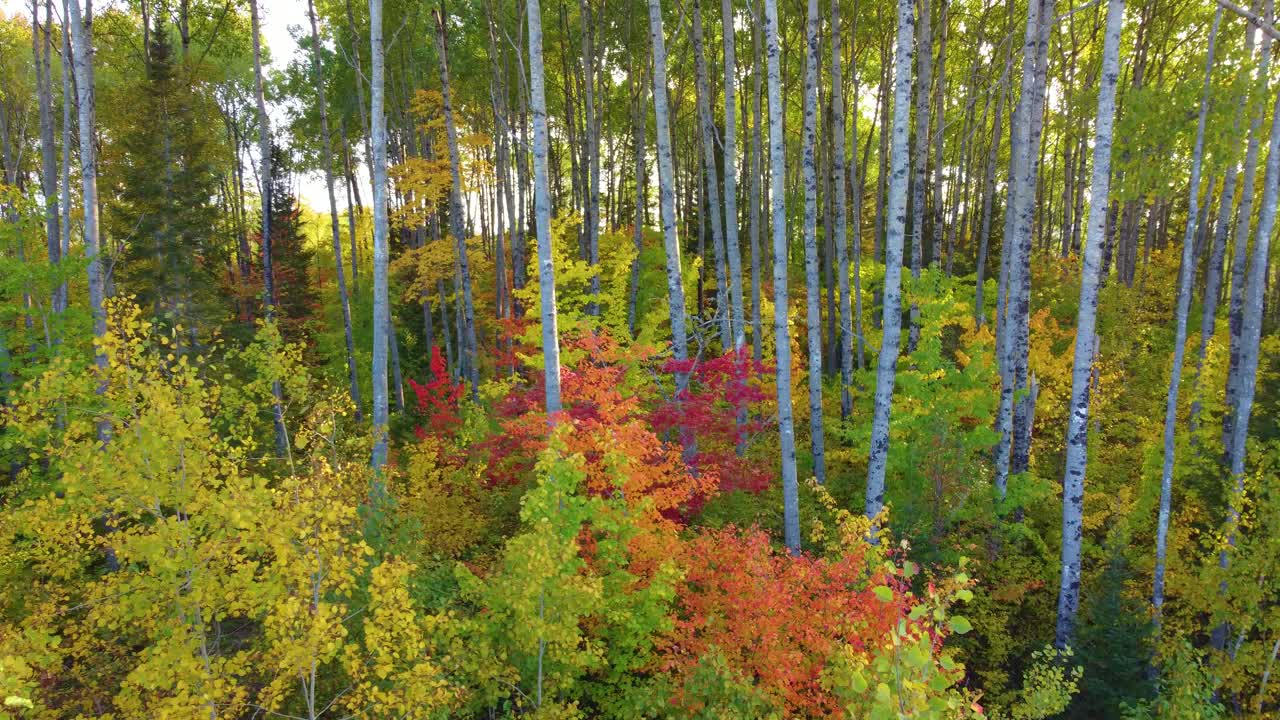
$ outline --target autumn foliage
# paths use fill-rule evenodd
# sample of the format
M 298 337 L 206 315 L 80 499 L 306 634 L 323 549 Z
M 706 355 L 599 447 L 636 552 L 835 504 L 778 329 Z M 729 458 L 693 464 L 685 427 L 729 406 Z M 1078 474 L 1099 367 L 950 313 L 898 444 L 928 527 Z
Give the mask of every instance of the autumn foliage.
M 582 334 L 565 342 L 565 356 L 579 358 L 574 365 L 561 370 L 562 413 L 554 421 L 573 427 L 564 436 L 567 451 L 584 456 L 586 476 L 585 485 L 589 492 L 607 494 L 618 492 L 631 503 L 647 502 L 649 510 L 669 520 L 679 520 L 690 506 L 715 493 L 719 478 L 712 472 L 692 472 L 682 459 L 680 445 L 664 438 L 651 424 L 644 390 L 646 383 L 629 376 L 629 368 L 639 366 L 640 359 L 635 350 L 624 349 L 603 332 Z M 490 452 L 488 471 L 491 482 L 510 483 L 527 476 L 546 441 L 549 425 L 543 406 L 544 389 L 540 379 L 525 390 L 514 391 L 498 407 L 498 431 L 484 445 Z
M 794 557 L 772 546 L 766 532 L 728 527 L 699 534 L 682 548 L 681 563 L 686 571 L 677 595 L 677 619 L 662 652 L 663 668 L 681 678 L 690 675 L 708 653 L 719 652 L 730 665 L 756 681 L 761 689 L 784 709 L 787 716 L 826 716 L 840 712 L 835 698 L 820 687 L 823 669 L 842 643 L 864 652 L 874 645 L 908 609 L 903 594 L 886 603 L 876 597 L 873 588 L 893 583 L 882 569 L 868 567 L 866 553 L 855 550 L 835 560 L 805 555 Z M 681 705 L 697 704 L 695 700 L 678 693 L 673 701 Z

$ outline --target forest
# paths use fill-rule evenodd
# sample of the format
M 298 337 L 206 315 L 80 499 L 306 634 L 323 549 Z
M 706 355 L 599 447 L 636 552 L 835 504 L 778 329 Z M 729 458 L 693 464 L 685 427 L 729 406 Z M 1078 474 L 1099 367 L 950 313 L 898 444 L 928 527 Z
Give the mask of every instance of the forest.
M 1273 0 L 803 0 L 332 0 L 0 0 L 0 720 L 66 718 L 258 720 L 458 719 L 1219 719 L 1280 717 L 1280 275 L 1273 246 L 1280 203 L 1280 79 L 1271 68 L 1280 31 Z

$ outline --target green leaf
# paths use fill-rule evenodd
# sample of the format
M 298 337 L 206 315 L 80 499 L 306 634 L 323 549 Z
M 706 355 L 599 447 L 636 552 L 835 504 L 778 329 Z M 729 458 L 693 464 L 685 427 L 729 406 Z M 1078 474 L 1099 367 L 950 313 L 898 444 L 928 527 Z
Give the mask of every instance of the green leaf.
M 872 591 L 879 600 L 885 603 L 891 602 L 893 598 L 893 592 L 888 586 L 881 585 L 873 588 Z
M 948 622 L 948 626 L 952 632 L 963 635 L 970 631 L 972 627 L 969 621 L 963 616 L 956 615 L 951 617 Z

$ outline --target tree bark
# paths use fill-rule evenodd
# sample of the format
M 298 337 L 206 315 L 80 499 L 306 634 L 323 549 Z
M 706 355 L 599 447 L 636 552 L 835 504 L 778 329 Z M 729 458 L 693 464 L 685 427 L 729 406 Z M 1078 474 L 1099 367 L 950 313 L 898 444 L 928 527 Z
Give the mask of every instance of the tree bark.
M 61 238 L 60 256 L 64 258 L 70 256 L 71 221 L 71 160 L 74 128 L 72 122 L 72 116 L 75 99 L 72 87 L 73 72 L 70 33 L 64 30 L 62 36 L 62 55 L 61 59 L 62 79 L 62 107 L 60 207 L 62 215 L 60 226 Z M 68 284 L 65 279 L 59 286 L 59 307 L 65 311 L 69 303 L 69 293 Z M 48 18 L 48 8 L 53 0 L 47 0 L 46 23 L 50 22 Z M 64 2 L 64 18 L 67 16 Z
M 548 132 L 545 87 L 541 13 L 539 0 L 526 0 L 529 38 L 530 70 L 530 103 L 533 125 L 534 215 L 537 237 L 544 369 L 545 403 L 548 416 L 553 416 L 561 410 L 560 377 L 555 285 L 550 232 L 550 214 L 551 206 L 548 176 Z
M 816 226 L 817 201 L 816 131 L 818 68 L 820 62 L 818 33 L 819 13 L 817 0 L 808 0 L 805 77 L 803 104 L 802 165 L 804 184 L 804 237 L 806 281 L 808 356 L 808 379 L 811 443 L 815 478 L 820 483 L 825 482 L 824 433 L 822 411 L 822 331 L 820 310 L 821 294 Z
M 1241 356 L 1244 309 L 1244 293 L 1248 245 L 1254 203 L 1256 172 L 1258 166 L 1262 127 L 1266 106 L 1265 98 L 1271 58 L 1272 36 L 1264 33 L 1261 43 L 1260 62 L 1254 78 L 1250 128 L 1240 184 L 1240 205 L 1237 215 L 1233 247 L 1228 308 L 1228 321 L 1230 333 L 1228 371 L 1225 392 L 1225 403 L 1222 440 L 1224 449 L 1223 466 L 1230 468 L 1233 464 L 1230 447 L 1237 405 L 1239 369 Z M 1268 9 L 1267 18 L 1273 14 Z
M 81 15 L 80 0 L 67 0 L 65 17 L 69 20 L 71 37 L 74 48 L 73 63 L 77 93 L 81 171 L 83 226 L 85 252 L 88 263 L 88 290 L 95 338 L 101 338 L 106 334 L 105 293 L 105 281 L 100 251 L 98 190 L 97 185 L 97 156 L 94 133 L 96 127 L 94 90 L 95 86 L 92 50 L 92 28 Z M 100 348 L 95 351 L 95 364 L 100 372 L 105 374 L 108 358 Z M 105 435 L 105 429 L 99 425 L 99 435 Z
M 667 86 L 666 51 L 660 0 L 648 0 L 650 34 L 653 56 L 653 90 L 659 186 L 659 206 L 664 238 L 673 360 L 684 361 L 688 356 L 685 314 L 685 301 L 682 281 L 681 254 L 676 217 L 674 179 Z M 687 373 L 678 371 L 675 376 L 678 395 L 687 387 Z
M 599 315 L 598 299 L 600 291 L 599 268 L 599 247 L 600 203 L 599 188 L 600 166 L 600 134 L 595 105 L 595 52 L 592 28 L 591 10 L 589 0 L 580 0 L 580 10 L 582 26 L 582 56 L 584 123 L 583 133 L 585 137 L 583 174 L 586 185 L 584 193 L 584 238 L 588 261 L 593 270 L 590 285 L 593 301 L 589 306 L 589 313 Z
M 50 23 L 51 19 L 51 5 L 46 5 L 46 20 L 41 31 L 39 20 L 39 0 L 32 0 L 32 47 L 36 76 L 41 152 L 41 190 L 44 197 L 47 257 L 51 265 L 56 266 L 61 261 L 60 220 L 58 185 L 59 181 L 54 138 L 54 124 L 52 106 L 51 47 Z M 52 311 L 56 314 L 61 313 L 63 308 L 59 291 L 56 287 L 50 300 Z
M 753 115 L 748 212 L 751 249 L 751 288 L 753 343 L 753 357 L 757 363 L 762 360 L 763 330 L 761 315 L 761 272 L 762 260 L 759 241 L 764 218 L 764 204 L 762 196 L 763 156 L 762 137 L 762 104 L 763 46 L 759 22 L 763 10 L 758 2 L 753 4 L 758 20 L 752 24 L 753 54 L 754 60 L 752 107 Z
M 736 160 L 737 149 L 736 98 L 736 46 L 733 0 L 721 0 L 724 76 L 724 140 L 723 157 L 724 189 L 724 234 L 728 265 L 729 299 L 732 317 L 730 321 L 734 352 L 741 350 L 745 342 L 745 320 L 742 287 L 741 254 L 738 233 L 737 179 Z
M 998 502 L 1002 504 L 1007 492 L 1007 481 L 1011 472 L 1016 473 L 1020 426 L 1018 422 L 1019 408 L 1014 404 L 1017 391 L 1026 389 L 1027 326 L 1030 312 L 1030 261 L 1036 177 L 1034 161 L 1034 144 L 1038 138 L 1035 118 L 1042 114 L 1044 98 L 1044 78 L 1037 72 L 1042 23 L 1053 11 L 1051 2 L 1033 0 L 1029 5 L 1023 49 L 1023 67 L 1020 99 L 1011 124 L 1011 151 L 1005 236 L 1002 247 L 1004 298 L 1008 306 L 1002 314 L 1002 301 L 997 304 L 1001 398 L 997 419 L 997 429 L 1001 436 L 995 455 L 995 485 Z M 1023 407 L 1025 400 L 1016 404 Z
M 1219 206 L 1219 218 L 1214 230 L 1209 257 L 1205 272 L 1205 284 L 1202 300 L 1200 335 L 1194 378 L 1195 396 L 1191 405 L 1189 425 L 1193 435 L 1198 431 L 1202 389 L 1200 385 L 1209 342 L 1215 332 L 1217 311 L 1221 289 L 1227 237 L 1231 227 L 1230 218 L 1234 205 L 1239 163 L 1233 159 L 1226 171 Z M 1233 138 L 1239 133 L 1246 108 L 1246 96 L 1242 94 L 1237 101 L 1232 134 Z M 1255 35 L 1253 26 L 1246 27 L 1245 47 L 1245 58 L 1252 62 Z
M 1087 236 L 1082 266 L 1080 299 L 1077 314 L 1077 329 L 1072 370 L 1072 392 L 1066 439 L 1066 458 L 1063 479 L 1063 539 L 1061 555 L 1061 573 L 1055 638 L 1059 648 L 1065 648 L 1071 638 L 1079 601 L 1084 485 L 1087 466 L 1087 450 L 1091 380 L 1097 345 L 1096 320 L 1101 271 L 1101 255 L 1105 237 L 1117 88 L 1119 76 L 1119 48 L 1125 1 L 1109 0 L 1099 88 Z
M 383 0 L 369 0 L 371 49 L 370 108 L 371 178 L 373 189 L 373 299 L 372 416 L 374 439 L 372 462 L 376 475 L 374 496 L 380 495 L 385 491 L 380 478 L 388 456 L 388 405 L 387 370 L 389 346 L 390 316 L 388 284 L 387 152 L 384 95 Z
M 718 320 L 722 348 L 728 350 L 733 341 L 728 299 L 727 258 L 724 227 L 725 207 L 721 199 L 715 152 L 716 137 L 704 44 L 701 11 L 701 0 L 693 0 L 691 7 L 692 32 L 691 37 L 694 53 L 697 102 L 700 125 L 706 207 L 711 227 L 717 284 L 716 316 Z
M 1244 292 L 1238 364 L 1235 368 L 1235 405 L 1227 410 L 1233 414 L 1228 450 L 1233 483 L 1228 504 L 1228 547 L 1234 547 L 1236 532 L 1240 522 L 1240 506 L 1244 491 L 1244 478 L 1248 430 L 1256 390 L 1260 343 L 1264 313 L 1271 238 L 1276 225 L 1277 205 L 1280 201 L 1280 97 L 1276 98 L 1270 132 L 1268 154 L 1263 183 L 1263 198 Z M 1223 648 L 1226 634 L 1221 626 L 1213 632 L 1213 646 Z M 1230 552 L 1224 548 L 1219 557 L 1219 566 L 1226 570 L 1230 562 Z M 1267 18 L 1272 16 L 1272 6 L 1268 1 Z M 1264 54 L 1270 49 L 1264 40 Z
M 791 381 L 791 348 L 788 324 L 788 262 L 785 197 L 785 156 L 784 151 L 782 87 L 780 61 L 781 54 L 776 0 L 764 0 L 764 30 L 766 50 L 769 115 L 771 204 L 773 240 L 774 327 L 776 355 L 777 395 L 784 519 L 784 543 L 794 554 L 800 551 L 800 531 Z
M 466 234 L 463 224 L 463 213 L 461 167 L 456 126 L 453 114 L 448 65 L 447 22 L 443 6 L 436 11 L 436 42 L 443 101 L 442 108 L 451 167 L 450 213 L 451 233 L 454 237 L 457 261 L 458 281 L 461 292 L 462 313 L 460 317 L 462 326 L 461 353 L 463 374 L 470 385 L 470 393 L 473 399 L 478 399 L 479 373 L 477 363 L 477 346 L 469 259 L 466 252 Z
M 1184 360 L 1192 281 L 1196 266 L 1194 252 L 1198 210 L 1200 201 L 1200 185 L 1206 123 L 1210 100 L 1211 80 L 1214 64 L 1217 35 L 1223 11 L 1220 6 L 1216 11 L 1209 37 L 1198 123 L 1192 157 L 1187 225 L 1184 234 L 1175 318 L 1175 335 L 1171 373 L 1166 402 L 1163 439 L 1164 447 L 1152 600 L 1158 629 L 1164 598 L 1164 587 L 1168 528 L 1171 509 L 1172 481 L 1175 461 L 1178 400 Z
M 321 163 L 323 167 L 330 214 L 332 242 L 339 299 L 342 312 L 350 397 L 355 409 L 356 422 L 361 422 L 361 402 L 355 356 L 350 306 L 342 254 L 342 241 L 336 199 L 332 163 L 331 135 L 328 123 L 326 94 L 320 59 L 320 43 L 314 7 L 314 0 L 308 0 L 308 14 L 312 42 L 311 53 L 311 65 L 317 96 L 321 135 Z
M 842 59 L 843 47 L 839 9 L 839 0 L 831 0 L 831 60 L 830 69 L 832 122 L 832 174 L 835 179 L 832 187 L 834 198 L 834 228 L 828 228 L 827 233 L 833 233 L 838 271 L 840 331 L 839 355 L 840 361 L 840 388 L 841 418 L 847 420 L 852 411 L 852 396 L 850 390 L 853 365 L 853 337 L 847 228 L 845 120 L 844 112 Z M 854 144 L 856 149 L 856 105 L 855 101 L 854 125 L 855 129 Z
M 882 327 L 883 339 L 879 354 L 872 431 L 869 454 L 865 509 L 868 518 L 876 519 L 884 508 L 885 474 L 889 449 L 890 418 L 901 336 L 902 312 L 901 282 L 902 260 L 906 220 L 907 190 L 910 161 L 908 153 L 911 93 L 911 72 L 914 26 L 912 0 L 898 0 L 898 27 L 894 66 L 895 77 L 891 159 L 892 167 L 887 197 L 885 255 L 886 261 Z
M 920 0 L 919 32 L 916 52 L 915 145 L 912 163 L 911 203 L 912 221 L 911 268 L 912 279 L 918 281 L 922 270 L 928 158 L 931 117 L 929 107 L 932 84 L 932 37 L 930 0 Z M 910 310 L 911 321 L 909 331 L 907 352 L 912 354 L 917 346 L 920 332 L 918 303 L 913 301 Z

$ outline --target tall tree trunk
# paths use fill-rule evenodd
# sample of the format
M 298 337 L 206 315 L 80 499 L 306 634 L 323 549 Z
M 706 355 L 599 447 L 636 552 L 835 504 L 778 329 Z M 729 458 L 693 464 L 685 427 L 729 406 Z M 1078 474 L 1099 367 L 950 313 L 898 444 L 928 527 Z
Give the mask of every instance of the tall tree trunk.
M 701 10 L 701 0 L 693 0 L 691 13 L 698 113 L 700 122 L 704 180 L 707 214 L 710 220 L 714 253 L 716 258 L 717 300 L 716 314 L 720 331 L 722 349 L 731 347 L 733 332 L 730 322 L 727 271 L 727 255 L 723 222 L 725 206 L 721 202 L 716 159 L 716 136 L 704 46 Z
M 374 439 L 372 462 L 376 475 L 373 493 L 377 498 L 385 491 L 380 476 L 387 461 L 388 449 L 388 396 L 387 369 L 391 323 L 388 292 L 388 272 L 387 163 L 386 121 L 384 109 L 385 83 L 383 36 L 383 0 L 369 0 L 371 57 L 370 106 L 371 179 L 373 190 L 373 295 L 372 416 Z
M 1265 298 L 1271 237 L 1275 228 L 1277 205 L 1280 201 L 1280 97 L 1276 98 L 1273 114 L 1258 224 L 1241 299 L 1242 308 L 1239 338 L 1233 338 L 1232 351 L 1235 363 L 1228 380 L 1229 386 L 1234 385 L 1234 404 L 1226 409 L 1232 416 L 1226 452 L 1233 483 L 1228 503 L 1227 531 L 1228 548 L 1220 552 L 1218 565 L 1225 570 L 1230 564 L 1229 548 L 1234 547 L 1244 492 L 1244 478 L 1248 430 L 1256 389 L 1262 323 L 1265 311 Z M 1220 624 L 1212 633 L 1212 645 L 1218 649 L 1225 647 L 1226 625 Z M 1269 21 L 1273 14 L 1272 2 L 1267 2 L 1266 16 Z M 1263 39 L 1263 56 L 1269 55 L 1270 43 Z M 1265 62 L 1260 73 L 1259 90 L 1265 87 L 1260 81 L 1265 75 Z M 1247 227 L 1242 198 L 1241 223 Z M 1265 97 L 1265 89 L 1259 94 Z
M 584 239 L 587 252 L 587 259 L 593 271 L 590 281 L 590 285 L 593 301 L 589 306 L 589 313 L 599 315 L 598 301 L 600 292 L 599 268 L 600 182 L 600 135 L 595 105 L 595 87 L 596 83 L 595 54 L 592 26 L 593 21 L 589 0 L 580 0 L 580 10 L 582 26 L 582 51 L 584 126 L 583 133 L 585 138 L 583 175 L 586 182 L 583 201 L 584 209 Z
M 808 0 L 805 77 L 803 104 L 802 161 L 804 184 L 804 237 L 806 280 L 809 402 L 811 441 L 815 477 L 819 483 L 825 482 L 825 463 L 822 403 L 822 331 L 820 310 L 821 294 L 816 226 L 817 202 L 816 131 L 818 67 L 820 63 L 818 29 L 819 19 L 818 0 Z
M 724 192 L 724 219 L 725 243 L 728 265 L 729 299 L 732 314 L 731 327 L 734 351 L 741 350 L 745 342 L 745 320 L 742 287 L 741 254 L 738 233 L 737 179 L 736 160 L 737 149 L 736 98 L 736 46 L 733 0 L 721 0 L 724 56 L 724 143 L 723 154 Z
M 470 386 L 470 391 L 473 399 L 478 399 L 479 373 L 477 363 L 477 346 L 469 260 L 466 251 L 466 235 L 463 225 L 463 214 L 461 166 L 456 127 L 453 114 L 448 65 L 447 21 L 443 6 L 435 12 L 437 29 L 436 38 L 442 94 L 442 108 L 451 167 L 450 216 L 451 232 L 454 236 L 458 275 L 458 282 L 461 292 L 461 320 L 462 332 L 461 353 L 463 373 Z
M 948 34 L 948 18 L 949 0 L 939 0 L 939 45 L 934 92 L 931 110 L 936 116 L 932 124 L 933 176 L 933 218 L 930 245 L 931 250 L 927 256 L 927 264 L 936 265 L 940 263 L 942 252 L 942 239 L 946 231 L 943 218 L 944 208 L 944 142 L 946 102 L 946 54 Z
M 834 228 L 828 228 L 827 233 L 833 232 L 838 270 L 840 333 L 840 396 L 841 418 L 847 420 L 852 411 L 852 395 L 850 391 L 853 362 L 853 338 L 847 229 L 845 118 L 844 114 L 842 58 L 843 48 L 838 0 L 831 0 L 831 60 L 830 69 L 832 120 L 832 173 L 835 179 L 832 187 L 834 196 Z M 856 105 L 855 101 L 854 144 L 856 149 Z
M 644 108 L 644 83 L 643 70 L 636 67 L 634 52 L 628 77 L 628 92 L 632 105 L 632 146 L 634 165 L 634 193 L 633 244 L 636 255 L 632 263 L 628 291 L 628 330 L 632 338 L 636 336 L 637 306 L 642 265 L 644 215 L 647 202 L 646 186 L 647 164 L 645 151 L 647 114 Z M 631 36 L 632 23 L 629 19 L 628 36 Z
M 762 126 L 762 87 L 763 45 L 759 23 L 752 23 L 752 32 L 754 65 L 753 78 L 752 112 L 753 116 L 748 210 L 749 216 L 749 231 L 751 247 L 751 287 L 753 346 L 753 357 L 757 363 L 762 360 L 763 330 L 761 315 L 761 270 L 762 260 L 759 241 L 764 217 L 764 206 L 761 190 L 763 170 Z M 754 6 L 757 17 L 762 13 L 760 4 L 755 1 Z
M 877 518 L 884 507 L 885 475 L 889 449 L 890 418 L 901 336 L 902 312 L 901 282 L 902 260 L 906 221 L 907 190 L 910 161 L 908 153 L 911 93 L 911 67 L 913 47 L 914 21 L 912 0 L 898 0 L 898 25 L 894 69 L 895 74 L 891 156 L 892 168 L 887 197 L 885 254 L 886 260 L 882 326 L 883 338 L 879 354 L 872 431 L 869 454 L 865 509 L 868 518 Z
M 308 13 L 311 35 L 311 63 L 314 83 L 316 88 L 321 132 L 321 163 L 323 167 L 330 215 L 332 241 L 339 298 L 342 313 L 350 398 L 355 408 L 356 421 L 361 422 L 361 402 L 355 356 L 350 306 L 342 254 L 342 241 L 336 199 L 332 163 L 331 136 L 328 121 L 326 96 L 320 58 L 320 43 L 314 7 L 314 0 L 308 0 Z
M 551 206 L 548 176 L 548 132 L 545 87 L 541 13 L 539 0 L 526 0 L 529 38 L 530 72 L 530 101 L 533 123 L 534 216 L 537 236 L 546 412 L 552 417 L 561 410 L 559 355 L 554 271 L 550 232 L 550 214 Z
M 60 256 L 64 258 L 69 257 L 72 222 L 71 215 L 72 206 L 71 193 L 71 159 L 73 143 L 73 132 L 72 115 L 75 104 L 75 98 L 72 87 L 73 68 L 70 35 L 64 28 L 62 36 L 61 70 L 62 102 L 61 157 L 60 207 L 62 215 L 60 224 L 61 240 Z M 59 307 L 65 311 L 69 303 L 69 288 L 65 278 L 59 287 Z M 49 6 L 53 0 L 47 0 L 46 23 L 48 23 Z M 64 2 L 64 18 L 66 17 Z
M 343 154 L 345 183 L 348 200 L 347 219 L 349 239 L 351 270 L 351 294 L 359 297 L 358 238 L 356 230 L 357 215 L 362 214 L 358 187 L 355 176 L 345 118 L 340 118 L 340 132 Z
M 259 155 L 262 208 L 261 240 L 264 292 L 264 315 L 269 320 L 274 319 L 275 303 L 274 272 L 272 262 L 271 233 L 272 193 L 271 136 L 263 86 L 261 59 L 261 47 L 257 0 L 250 0 L 255 85 L 254 90 L 257 107 L 259 132 Z M 280 380 L 274 380 L 272 384 L 273 406 L 273 418 L 275 433 L 275 448 L 278 457 L 283 457 L 289 449 L 283 415 L 283 392 Z
M 59 181 L 56 157 L 52 103 L 51 46 L 51 5 L 46 3 L 46 20 L 41 31 L 38 0 L 32 0 L 32 48 L 36 74 L 41 153 L 41 190 L 44 197 L 47 257 L 52 266 L 61 262 L 60 220 L 58 185 Z M 62 308 L 59 290 L 55 288 L 50 299 L 51 307 L 54 313 L 61 313 Z
M 776 0 L 764 0 L 764 30 L 767 60 L 773 247 L 774 321 L 778 415 L 784 512 L 784 543 L 795 554 L 801 547 L 791 381 L 791 348 L 788 324 L 788 263 L 785 197 L 785 166 L 780 45 Z
M 931 0 L 920 0 L 919 32 L 916 53 L 915 143 L 912 172 L 911 199 L 912 226 L 911 271 L 913 280 L 918 281 L 922 270 L 927 178 L 931 115 L 929 107 L 932 84 L 932 47 Z M 910 322 L 907 352 L 912 354 L 917 346 L 920 332 L 918 303 L 913 301 L 910 310 Z
M 1065 648 L 1071 638 L 1079 601 L 1084 485 L 1086 473 L 1091 380 L 1097 345 L 1096 320 L 1101 271 L 1101 256 L 1105 237 L 1113 134 L 1119 73 L 1119 47 L 1125 0 L 1109 0 L 1096 119 L 1096 129 L 1087 236 L 1083 260 L 1072 373 L 1072 392 L 1066 439 L 1066 458 L 1063 479 L 1063 540 L 1061 554 L 1061 572 L 1055 638 L 1059 648 Z
M 892 81 L 893 68 L 889 60 L 889 52 L 887 47 L 882 47 L 881 56 L 882 73 L 878 94 L 883 100 L 880 104 L 878 151 L 878 167 L 876 193 L 876 213 L 874 230 L 872 262 L 879 262 L 881 257 L 881 244 L 886 238 L 886 228 L 885 207 L 887 200 L 887 187 L 889 168 L 890 133 L 889 129 L 890 105 L 888 98 Z
M 1184 234 L 1175 319 L 1175 335 L 1171 373 L 1166 402 L 1163 439 L 1164 447 L 1152 601 L 1158 630 L 1164 598 L 1164 586 L 1168 528 L 1171 509 L 1172 481 L 1175 461 L 1178 400 L 1185 353 L 1187 326 L 1191 297 L 1191 289 L 1196 267 L 1194 252 L 1200 194 L 1200 182 L 1207 116 L 1209 110 L 1212 72 L 1214 66 L 1217 35 L 1223 11 L 1220 6 L 1215 14 L 1209 37 L 1198 122 L 1192 157 L 1187 225 Z
M 1230 334 L 1228 371 L 1225 389 L 1225 403 L 1222 440 L 1224 449 L 1223 466 L 1230 468 L 1233 464 L 1230 447 L 1237 406 L 1239 369 L 1241 356 L 1244 309 L 1244 292 L 1248 245 L 1254 202 L 1254 191 L 1261 139 L 1262 127 L 1266 106 L 1265 100 L 1271 58 L 1272 36 L 1264 32 L 1261 43 L 1260 62 L 1257 68 L 1252 90 L 1251 122 L 1240 184 L 1240 205 L 1237 215 L 1232 255 L 1228 317 Z M 1267 18 L 1272 17 L 1269 0 Z
M 101 338 L 106 334 L 105 294 L 105 278 L 100 253 L 98 193 L 97 184 L 97 156 L 94 134 L 96 128 L 94 91 L 95 87 L 92 48 L 92 29 L 82 14 L 79 0 L 67 0 L 65 18 L 69 20 L 71 37 L 74 49 L 73 60 L 78 106 L 84 244 L 88 267 L 88 290 L 95 338 Z M 95 364 L 105 379 L 108 358 L 99 347 L 95 352 Z M 99 425 L 99 435 L 105 435 L 105 428 Z
M 659 206 L 664 238 L 673 359 L 682 362 L 688 358 L 685 312 L 685 304 L 681 266 L 681 253 L 676 218 L 674 178 L 667 84 L 667 61 L 660 0 L 648 0 L 650 35 L 653 57 L 653 95 L 655 110 L 655 128 L 659 182 Z M 687 388 L 688 373 L 682 371 L 675 374 L 677 396 Z
M 1030 470 L 1030 448 L 1035 403 L 1038 391 L 1034 376 L 1029 379 L 1031 272 L 1032 243 L 1037 210 L 1024 205 L 1025 215 L 1017 215 L 1016 235 L 1018 239 L 1017 272 L 1011 276 L 1018 284 L 1012 287 L 1010 297 L 1012 341 L 1014 395 L 1010 473 L 1020 474 Z M 1055 9 L 1053 0 L 1041 0 L 1036 47 L 1036 58 L 1031 109 L 1027 119 L 1029 126 L 1027 150 L 1031 164 L 1026 166 L 1024 185 L 1029 190 L 1020 200 L 1032 204 L 1038 196 L 1041 161 L 1043 154 L 1042 134 L 1045 115 L 1048 68 L 1048 47 Z M 1021 518 L 1021 508 L 1016 508 L 1016 517 Z
M 1234 206 L 1239 163 L 1233 159 L 1226 171 L 1219 206 L 1219 218 L 1213 233 L 1212 244 L 1205 273 L 1205 287 L 1203 292 L 1199 343 L 1194 378 L 1195 396 L 1191 405 L 1189 424 L 1194 436 L 1198 430 L 1202 396 L 1201 379 L 1209 341 L 1214 335 L 1222 281 L 1227 237 L 1231 227 L 1230 218 Z M 1246 97 L 1243 93 L 1237 101 L 1231 137 L 1235 138 L 1240 131 L 1246 107 Z M 1252 62 L 1255 37 L 1254 27 L 1250 24 L 1246 29 L 1244 58 Z
M 515 244 L 514 234 L 516 230 L 514 198 L 510 182 L 508 140 L 510 133 L 506 123 L 507 90 L 501 69 L 492 3 L 486 3 L 486 9 L 491 73 L 490 96 L 493 106 L 496 157 L 495 170 L 496 185 L 495 192 L 495 288 L 496 302 L 495 313 L 498 320 L 512 317 L 511 300 L 508 296 L 507 275 L 507 248 Z
M 1007 308 L 1002 315 L 1000 303 L 997 308 L 1001 394 L 997 425 L 1001 438 L 997 445 L 995 463 L 995 485 L 998 503 L 1004 502 L 1009 474 L 1018 472 L 1014 456 L 1018 455 L 1021 427 L 1018 422 L 1020 406 L 1024 407 L 1030 393 L 1021 393 L 1024 399 L 1014 404 L 1019 390 L 1027 390 L 1027 328 L 1030 312 L 1030 261 L 1036 177 L 1035 167 L 1036 117 L 1042 115 L 1044 100 L 1044 78 L 1037 70 L 1042 30 L 1041 26 L 1053 12 L 1052 2 L 1034 0 L 1029 4 L 1023 51 L 1023 63 L 1020 99 L 1011 124 L 1011 152 L 1006 223 L 1002 254 L 1005 258 L 1003 272 Z

